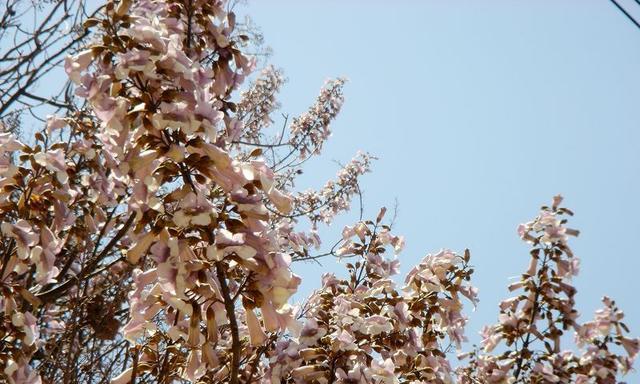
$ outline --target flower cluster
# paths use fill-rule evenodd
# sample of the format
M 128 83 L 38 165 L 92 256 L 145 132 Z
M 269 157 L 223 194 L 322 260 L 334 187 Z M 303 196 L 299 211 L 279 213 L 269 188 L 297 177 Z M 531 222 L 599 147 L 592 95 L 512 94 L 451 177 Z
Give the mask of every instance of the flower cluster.
M 454 370 L 447 353 L 462 349 L 467 321 L 462 302 L 477 303 L 477 291 L 471 284 L 470 254 L 443 250 L 427 256 L 408 273 L 402 285 L 395 280 L 404 240 L 384 224 L 384 208 L 374 221 L 362 221 L 347 227 L 332 251 L 314 257 L 309 251 L 322 245 L 315 227 L 350 209 L 351 199 L 361 191 L 357 180 L 370 170 L 371 155 L 359 154 L 318 191 L 295 191 L 295 183 L 305 161 L 320 152 L 343 102 L 343 79 L 327 82 L 314 105 L 270 143 L 265 134 L 278 103 L 275 96 L 284 81 L 281 73 L 270 67 L 243 94 L 239 92 L 244 80 L 253 72 L 255 59 L 241 52 L 249 37 L 242 34 L 226 0 L 110 0 L 84 23 L 84 48 L 65 59 L 65 70 L 75 89 L 66 113 L 49 116 L 31 143 L 0 127 L 0 381 L 15 384 L 68 383 L 321 383 L 491 383 L 540 382 L 611 383 L 628 371 L 638 352 L 640 340 L 629 337 L 622 313 L 609 298 L 591 323 L 578 324 L 571 279 L 580 265 L 568 246 L 568 237 L 578 233 L 565 226 L 569 210 L 560 207 L 559 197 L 534 220 L 519 227 L 520 237 L 532 245 L 530 268 L 509 288 L 519 294 L 500 303 L 499 323 L 483 330 L 483 350 L 470 353 L 467 365 Z M 293 262 L 332 254 L 346 262 L 348 277 L 324 274 L 321 287 L 299 308 L 290 301 L 302 281 L 294 274 Z M 575 331 L 579 354 L 561 349 L 560 342 L 569 330 Z M 307 216 L 313 225 L 310 231 L 297 220 Z M 506 351 L 491 355 L 500 343 Z
M 0 160 L 2 255 L 0 307 L 5 316 L 1 331 L 7 346 L 0 355 L 4 378 L 12 383 L 89 380 L 90 367 L 98 362 L 84 358 L 98 352 L 96 344 L 110 350 L 99 362 L 103 379 L 114 377 L 115 384 L 143 379 L 233 382 L 261 377 L 260 366 L 274 337 L 296 327 L 293 308 L 287 303 L 301 281 L 289 268 L 296 251 L 319 245 L 318 235 L 297 230 L 292 218 L 293 200 L 282 182 L 279 174 L 297 175 L 297 165 L 270 163 L 258 153 L 236 149 L 239 138 L 258 143 L 276 105 L 275 95 L 284 80 L 280 72 L 268 68 L 236 104 L 231 99 L 254 67 L 253 60 L 239 51 L 247 37 L 235 33 L 236 22 L 225 1 L 183 1 L 123 0 L 110 2 L 84 26 L 93 35 L 83 50 L 65 59 L 65 71 L 75 86 L 75 96 L 86 101 L 83 108 L 72 110 L 65 116 L 50 116 L 33 146 L 24 145 L 11 133 L 0 132 Z M 329 84 L 310 111 L 291 125 L 291 139 L 283 142 L 295 159 L 317 153 L 329 133 L 328 125 L 342 106 L 341 80 Z
M 87 108 L 67 118 L 50 117 L 46 129 L 35 137 L 40 143 L 33 148 L 22 144 L 9 134 L 2 134 L 2 142 L 3 224 L 3 289 L 2 310 L 11 320 L 3 331 L 14 351 L 3 356 L 8 381 L 39 380 L 29 362 L 40 347 L 55 348 L 55 340 L 68 338 L 66 322 L 59 322 L 59 335 L 37 331 L 48 324 L 37 321 L 36 312 L 27 308 L 42 306 L 66 320 L 100 324 L 90 309 L 115 287 L 113 276 L 128 282 L 127 302 L 110 303 L 120 315 L 111 326 L 121 326 L 121 335 L 136 352 L 135 364 L 130 361 L 116 382 L 132 380 L 132 376 L 154 375 L 195 380 L 215 371 L 220 378 L 237 376 L 240 363 L 260 343 L 266 331 L 284 330 L 293 317 L 287 302 L 301 280 L 289 270 L 290 256 L 280 251 L 278 232 L 269 225 L 265 199 L 283 215 L 291 210 L 291 199 L 274 185 L 274 173 L 262 159 L 236 159 L 227 148 L 243 129 L 228 100 L 252 68 L 252 60 L 241 53 L 232 37 L 236 20 L 223 1 L 170 2 L 142 0 L 110 2 L 99 19 L 90 19 L 85 26 L 96 29 L 95 39 L 84 50 L 66 59 L 65 70 L 76 86 L 76 95 L 87 100 Z M 19 166 L 8 161 L 11 151 L 22 150 Z M 50 135 L 60 129 L 66 141 L 54 142 Z M 172 362 L 169 372 L 164 372 L 159 355 Z M 256 319 L 255 310 L 261 311 L 262 323 Z M 57 364 L 39 357 L 43 364 Z
M 418 383 L 452 383 L 453 370 L 444 353 L 450 344 L 458 348 L 464 339 L 463 331 L 467 320 L 462 313 L 462 296 L 476 302 L 476 290 L 466 283 L 472 272 L 468 265 L 469 257 L 468 252 L 461 256 L 447 250 L 426 256 L 422 262 L 408 274 L 403 288 L 398 287 L 392 278 L 400 270 L 397 257 L 389 258 L 384 255 L 390 248 L 395 255 L 402 250 L 403 238 L 391 234 L 389 227 L 382 224 L 384 209 L 375 221 L 360 222 L 352 227 L 346 227 L 343 232 L 343 241 L 338 252 L 344 258 L 355 257 L 357 261 L 347 264 L 349 279 L 341 279 L 331 273 L 322 277 L 322 288 L 313 294 L 300 312 L 304 324 L 294 338 L 280 341 L 270 357 L 270 365 L 265 377 L 265 383 L 293 382 L 298 383 L 352 383 L 356 382 L 391 383 L 407 382 Z
M 238 117 L 244 124 L 244 130 L 241 135 L 241 139 L 251 143 L 261 143 L 260 139 L 264 129 L 274 123 L 270 115 L 281 106 L 278 102 L 276 96 L 285 81 L 282 71 L 268 65 L 261 73 L 257 80 L 254 81 L 249 89 L 241 94 L 241 99 L 238 105 L 238 109 L 237 113 Z
M 345 83 L 345 79 L 340 78 L 335 80 L 329 80 L 321 90 L 314 105 L 310 107 L 308 111 L 300 116 L 294 119 L 290 127 L 291 133 L 290 144 L 299 151 L 300 157 L 303 159 L 312 154 L 318 154 L 321 150 L 324 143 L 331 133 L 329 125 L 330 123 L 340 111 L 344 100 L 342 89 Z
M 491 383 L 615 383 L 619 373 L 624 374 L 628 372 L 637 353 L 640 339 L 632 339 L 624 336 L 625 325 L 621 321 L 623 316 L 610 299 L 604 298 L 605 308 L 597 312 L 595 321 L 580 325 L 574 299 L 577 291 L 570 281 L 579 272 L 579 260 L 568 247 L 568 236 L 577 236 L 579 232 L 565 226 L 567 219 L 563 216 L 572 215 L 570 210 L 560 207 L 563 198 L 556 195 L 550 207 L 544 207 L 535 219 L 518 227 L 519 236 L 532 246 L 529 267 L 519 280 L 509 286 L 510 291 L 517 291 L 519 295 L 503 300 L 500 304 L 499 322 L 482 330 L 482 351 L 471 353 L 468 366 L 458 370 L 462 383 L 486 382 Z M 573 351 L 562 347 L 563 335 L 574 330 L 578 347 L 582 349 L 582 355 L 578 355 Z M 622 345 L 626 351 L 626 356 L 612 352 L 612 344 Z M 502 343 L 505 349 L 498 355 L 489 354 Z
M 162 353 L 158 339 L 178 347 L 178 363 L 170 375 L 194 381 L 209 372 L 216 381 L 238 372 L 217 369 L 230 361 L 235 370 L 242 356 L 252 350 L 241 345 L 241 340 L 248 335 L 251 346 L 259 346 L 265 339 L 265 332 L 284 328 L 292 318 L 286 302 L 296 289 L 299 279 L 289 271 L 290 256 L 279 252 L 276 234 L 267 224 L 268 215 L 263 202 L 265 195 L 282 214 L 290 211 L 290 199 L 274 187 L 274 174 L 262 160 L 243 161 L 232 157 L 226 147 L 241 131 L 237 118 L 231 116 L 227 98 L 251 69 L 251 60 L 243 56 L 230 39 L 234 26 L 234 14 L 226 14 L 223 2 L 191 2 L 187 4 L 139 1 L 125 12 L 115 9 L 106 21 L 119 31 L 98 47 L 94 46 L 68 60 L 66 71 L 78 85 L 78 95 L 87 98 L 101 124 L 97 142 L 108 158 L 113 174 L 131 189 L 128 207 L 131 217 L 141 217 L 129 235 L 131 246 L 125 253 L 127 262 L 133 265 L 133 288 L 129 295 L 129 321 L 122 327 L 123 337 L 141 348 L 140 367 L 129 366 L 118 379 L 123 380 L 133 374 L 156 373 L 160 368 L 152 357 Z M 257 320 L 254 309 L 260 309 L 264 325 Z M 242 306 L 236 306 L 236 297 L 242 297 Z M 233 356 L 225 351 L 234 350 Z
M 349 163 L 339 170 L 335 180 L 330 180 L 318 191 L 310 190 L 306 190 L 299 193 L 294 197 L 294 211 L 300 215 L 308 216 L 315 227 L 318 223 L 330 224 L 335 216 L 350 209 L 352 199 L 354 195 L 361 193 L 358 181 L 363 174 L 370 172 L 372 156 L 365 153 L 358 153 Z

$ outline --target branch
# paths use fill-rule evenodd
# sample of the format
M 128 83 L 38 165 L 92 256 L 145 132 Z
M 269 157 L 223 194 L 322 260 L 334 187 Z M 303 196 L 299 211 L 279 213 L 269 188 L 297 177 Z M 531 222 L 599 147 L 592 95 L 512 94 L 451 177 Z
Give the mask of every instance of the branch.
M 25 91 L 26 92 L 23 92 L 24 96 L 28 97 L 28 98 L 60 108 L 67 109 L 71 109 L 70 105 L 60 103 L 52 99 L 47 99 L 30 93 Z
M 221 286 L 221 289 L 224 301 L 225 308 L 230 325 L 230 329 L 232 337 L 232 357 L 230 373 L 230 384 L 239 384 L 239 361 L 241 345 L 240 345 L 238 325 L 235 315 L 235 306 L 231 296 L 224 271 L 224 264 L 221 262 L 216 262 L 216 274 Z
M 530 329 L 533 325 L 535 323 L 536 315 L 539 309 L 539 305 L 538 301 L 541 291 L 542 287 L 537 285 L 533 300 L 533 306 L 531 310 L 531 314 L 527 326 L 527 334 L 525 339 L 521 350 L 517 360 L 516 366 L 516 370 L 514 374 L 515 383 L 519 379 L 525 359 L 524 356 L 525 351 L 527 351 L 531 342 L 531 333 Z M 541 267 L 538 273 L 546 270 L 547 257 L 546 252 Z

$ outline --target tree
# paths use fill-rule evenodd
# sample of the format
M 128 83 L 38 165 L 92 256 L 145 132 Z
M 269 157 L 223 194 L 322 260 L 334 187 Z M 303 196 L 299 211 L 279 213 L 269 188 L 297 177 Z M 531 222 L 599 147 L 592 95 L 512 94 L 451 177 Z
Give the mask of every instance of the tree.
M 359 154 L 319 191 L 297 191 L 295 182 L 307 159 L 319 155 L 343 102 L 343 79 L 328 81 L 307 113 L 272 129 L 277 92 L 285 80 L 279 70 L 267 66 L 243 93 L 238 91 L 256 65 L 255 57 L 244 53 L 253 41 L 238 25 L 228 3 L 222 0 L 124 0 L 108 2 L 67 37 L 75 43 L 56 47 L 56 58 L 81 43 L 65 60 L 64 68 L 75 90 L 64 98 L 35 96 L 21 82 L 25 74 L 10 66 L 0 74 L 0 81 L 16 81 L 19 89 L 2 99 L 0 145 L 1 288 L 0 375 L 8 383 L 250 383 L 556 383 L 613 383 L 632 366 L 640 341 L 627 336 L 622 313 L 609 298 L 591 323 L 578 324 L 571 278 L 578 273 L 578 260 L 568 247 L 568 237 L 578 233 L 566 227 L 567 214 L 559 196 L 532 221 L 519 227 L 520 237 L 531 245 L 529 268 L 510 289 L 521 293 L 501 303 L 498 324 L 484 329 L 482 347 L 462 356 L 457 368 L 450 352 L 463 349 L 465 323 L 462 301 L 477 302 L 477 291 L 471 284 L 470 253 L 444 250 L 427 257 L 407 275 L 402 287 L 394 279 L 403 242 L 386 221 L 384 207 L 375 220 L 362 220 L 343 230 L 343 237 L 324 253 L 315 229 L 350 209 L 351 200 L 361 194 L 357 178 L 370 170 L 371 155 Z M 299 308 L 289 302 L 300 283 L 294 263 L 328 256 L 347 259 L 347 278 L 323 275 L 321 287 Z M 29 100 L 41 101 L 57 109 L 30 143 L 18 135 L 20 106 Z M 568 331 L 575 331 L 578 349 L 563 350 L 560 343 Z M 36 68 L 35 56 L 14 56 L 22 68 Z M 65 1 L 52 1 L 52 9 L 68 9 Z M 40 28 L 30 39 L 40 51 Z

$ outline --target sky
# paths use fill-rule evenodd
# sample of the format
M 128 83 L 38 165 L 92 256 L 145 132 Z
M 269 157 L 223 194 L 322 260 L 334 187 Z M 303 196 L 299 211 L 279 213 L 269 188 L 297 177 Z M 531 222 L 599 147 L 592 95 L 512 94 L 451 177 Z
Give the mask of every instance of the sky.
M 607 0 L 519 1 L 318 1 L 252 0 L 238 12 L 250 14 L 274 52 L 269 62 L 283 69 L 289 80 L 280 97 L 283 112 L 294 116 L 304 111 L 313 101 L 326 78 L 347 76 L 344 110 L 332 125 L 333 134 L 321 157 L 309 163 L 301 185 L 318 188 L 338 170 L 335 161 L 346 162 L 360 149 L 378 156 L 373 172 L 362 179 L 366 214 L 373 218 L 381 206 L 393 207 L 397 198 L 399 209 L 394 231 L 405 236 L 407 245 L 400 257 L 404 274 L 427 254 L 446 247 L 460 252 L 469 247 L 476 272 L 472 281 L 480 290 L 480 305 L 470 316 L 468 334 L 471 342 L 478 342 L 481 325 L 496 323 L 498 302 L 510 296 L 506 286 L 528 268 L 528 247 L 517 237 L 516 226 L 535 217 L 539 207 L 559 193 L 565 197 L 565 205 L 576 212 L 569 225 L 582 231 L 570 244 L 582 262 L 580 275 L 575 279 L 577 304 L 583 322 L 591 318 L 603 295 L 611 296 L 627 314 L 627 323 L 635 335 L 640 335 L 640 264 L 638 250 L 640 206 L 640 124 L 640 31 Z M 294 271 L 303 277 L 300 298 L 319 286 L 321 273 L 332 271 L 345 274 L 343 265 L 326 258 L 321 264 L 294 264 Z M 356 212 L 340 217 L 332 227 L 321 229 L 329 246 L 344 225 L 357 220 Z

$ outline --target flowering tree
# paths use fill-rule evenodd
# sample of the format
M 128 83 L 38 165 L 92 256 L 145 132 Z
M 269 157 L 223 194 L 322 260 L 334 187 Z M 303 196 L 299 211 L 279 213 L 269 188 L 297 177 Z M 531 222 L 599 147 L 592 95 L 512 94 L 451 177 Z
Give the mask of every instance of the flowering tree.
M 627 337 L 622 313 L 608 297 L 592 322 L 578 324 L 571 278 L 578 272 L 578 262 L 566 240 L 578 232 L 567 228 L 559 196 L 532 221 L 519 227 L 520 237 L 532 246 L 530 266 L 519 282 L 509 287 L 519 295 L 501 302 L 498 324 L 484 328 L 482 345 L 456 363 L 452 352 L 464 348 L 464 301 L 477 305 L 477 291 L 471 284 L 470 253 L 445 250 L 425 257 L 398 286 L 396 278 L 403 241 L 386 223 L 384 208 L 373 222 L 364 220 L 344 229 L 342 238 L 324 254 L 315 229 L 350 209 L 351 199 L 360 193 L 358 177 L 369 171 L 372 156 L 359 154 L 319 190 L 297 191 L 295 182 L 306 160 L 320 153 L 343 102 L 341 78 L 327 82 L 309 111 L 272 130 L 277 93 L 284 81 L 281 71 L 267 66 L 243 92 L 238 91 L 255 66 L 255 58 L 244 53 L 250 42 L 224 0 L 119 0 L 100 7 L 71 38 L 85 45 L 65 59 L 64 68 L 75 89 L 62 103 L 51 99 L 57 110 L 29 142 L 15 133 L 17 111 L 3 100 L 0 139 L 0 205 L 1 230 L 0 267 L 0 378 L 9 383 L 437 383 L 612 383 L 629 370 L 639 348 L 639 340 Z M 289 302 L 301 281 L 294 273 L 295 262 L 332 255 L 346 260 L 347 276 L 324 275 L 321 286 L 300 306 Z M 576 348 L 562 349 L 569 330 L 575 334 Z M 15 104 L 25 96 L 25 90 L 10 100 Z

